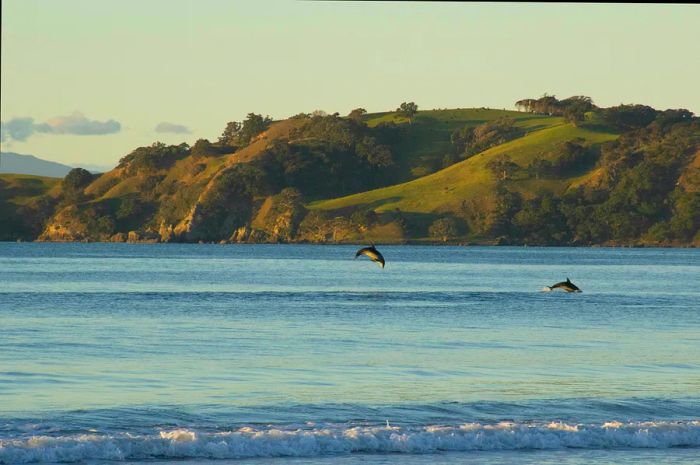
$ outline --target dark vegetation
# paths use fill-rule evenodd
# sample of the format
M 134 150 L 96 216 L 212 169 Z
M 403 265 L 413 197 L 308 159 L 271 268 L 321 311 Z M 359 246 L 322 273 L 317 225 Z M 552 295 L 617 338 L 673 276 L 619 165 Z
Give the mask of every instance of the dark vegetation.
M 567 177 L 581 173 L 589 169 L 594 166 L 599 155 L 597 149 L 589 146 L 585 139 L 577 138 L 565 142 L 556 146 L 546 158 L 537 158 L 526 167 L 528 175 L 537 179 Z M 547 158 L 555 160 L 550 162 Z
M 515 103 L 516 107 L 522 111 L 526 111 L 532 113 L 561 116 L 578 114 L 587 112 L 595 108 L 592 99 L 586 96 L 573 96 L 563 100 L 559 100 L 555 97 L 546 94 L 538 99 L 526 99 L 520 100 Z
M 279 192 L 285 187 L 291 187 L 296 189 L 308 198 L 317 198 L 337 196 L 358 192 L 384 185 L 386 179 L 391 177 L 391 168 L 394 164 L 390 141 L 384 128 L 370 128 L 356 120 L 332 115 L 305 117 L 303 125 L 290 133 L 289 140 L 279 140 L 270 145 L 258 160 L 252 163 L 264 171 L 269 193 Z
M 84 200 L 84 189 L 93 181 L 93 175 L 88 171 L 82 168 L 74 168 L 66 175 L 62 183 L 63 201 L 68 204 L 74 203 L 78 203 Z
M 56 207 L 57 202 L 56 198 L 43 194 L 43 189 L 34 189 L 32 184 L 42 184 L 37 180 L 28 179 L 20 188 L 13 186 L 6 180 L 0 178 L 0 241 L 32 240 L 39 236 L 44 228 L 46 220 L 52 215 Z M 29 195 L 35 194 L 28 202 L 18 205 L 11 201 L 12 197 L 25 193 L 17 191 L 27 189 Z
M 466 158 L 495 146 L 506 142 L 522 135 L 522 131 L 515 127 L 514 119 L 505 117 L 492 121 L 486 122 L 477 126 L 473 126 L 467 125 L 453 132 L 451 137 L 451 141 L 456 151 L 462 158 Z
M 265 173 L 253 166 L 245 164 L 239 164 L 225 170 L 213 180 L 213 184 L 208 193 L 199 204 L 199 213 L 201 220 L 198 227 L 197 240 L 215 241 L 230 236 L 232 231 L 246 224 L 252 213 L 252 199 L 265 191 Z
M 150 146 L 137 148 L 119 161 L 118 168 L 124 168 L 128 174 L 136 174 L 140 172 L 152 172 L 158 170 L 163 170 L 169 168 L 177 161 L 189 155 L 190 151 L 189 145 L 185 143 L 178 145 L 167 145 L 160 142 L 156 142 Z
M 700 194 L 697 183 L 694 191 L 688 191 L 678 183 L 680 171 L 695 155 L 700 147 L 700 121 L 683 117 L 679 119 L 656 119 L 645 127 L 623 135 L 617 140 L 603 145 L 598 165 L 605 178 L 598 187 L 583 186 L 570 190 L 560 197 L 545 191 L 530 199 L 525 199 L 515 191 L 508 190 L 506 182 L 499 189 L 490 233 L 510 243 L 551 244 L 571 243 L 575 244 L 628 243 L 643 238 L 653 242 L 691 242 L 700 228 Z M 539 159 L 528 167 L 529 174 L 536 176 L 564 176 L 590 161 L 593 154 L 579 141 L 572 141 L 557 149 L 563 153 L 554 164 Z
M 268 116 L 263 117 L 261 114 L 249 113 L 243 122 L 229 122 L 223 132 L 219 139 L 219 143 L 224 146 L 230 146 L 235 147 L 244 146 L 250 143 L 252 139 L 267 129 L 273 120 Z
M 397 114 L 408 118 L 410 124 L 412 121 L 412 117 L 416 114 L 418 110 L 418 106 L 413 102 L 403 102 L 396 110 Z

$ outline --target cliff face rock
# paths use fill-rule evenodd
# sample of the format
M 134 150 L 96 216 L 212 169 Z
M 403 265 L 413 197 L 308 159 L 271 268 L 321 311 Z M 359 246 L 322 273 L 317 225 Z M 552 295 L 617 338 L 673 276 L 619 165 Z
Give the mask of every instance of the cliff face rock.
M 229 239 L 229 242 L 237 242 L 239 243 L 248 241 L 250 236 L 250 228 L 247 226 L 242 226 L 236 229 L 235 229 Z
M 175 234 L 173 225 L 167 224 L 163 221 L 162 221 L 158 232 L 159 236 L 161 242 L 170 242 L 174 238 Z
M 235 165 L 219 172 L 211 179 L 199 196 L 187 215 L 175 227 L 173 231 L 178 240 L 193 242 L 201 241 L 208 242 L 219 241 L 230 237 L 234 234 L 240 236 L 236 231 L 243 226 L 248 227 L 254 208 L 253 192 L 256 186 L 261 182 L 262 172 L 255 168 L 245 165 Z
M 683 187 L 686 192 L 700 192 L 700 150 L 698 150 L 691 161 L 682 172 L 678 182 L 678 185 Z
M 61 210 L 51 219 L 46 227 L 37 240 L 40 241 L 63 242 L 81 241 L 89 239 L 92 239 L 88 224 L 81 219 L 80 211 L 77 206 L 71 205 Z
M 127 242 L 134 243 L 140 242 L 144 242 L 155 243 L 160 242 L 160 237 L 158 233 L 151 231 L 132 231 L 134 230 L 128 232 L 127 238 Z
M 190 211 L 187 216 L 180 221 L 173 229 L 173 233 L 176 238 L 180 240 L 184 240 L 190 231 L 191 227 L 192 220 L 196 213 L 197 204 L 194 205 Z
M 124 232 L 120 232 L 111 236 L 109 241 L 112 242 L 126 242 L 127 240 L 127 236 Z
M 172 229 L 172 234 L 168 235 L 167 230 L 165 236 L 172 240 L 176 239 L 180 241 L 191 242 L 205 241 L 204 242 L 218 241 L 229 237 L 236 241 L 241 241 L 244 233 L 246 237 L 249 233 L 247 224 L 250 214 L 250 205 L 245 202 L 236 203 L 232 202 L 229 208 L 217 208 L 211 209 L 204 205 L 199 203 L 193 207 L 189 215 L 185 218 Z
M 296 237 L 299 224 L 304 215 L 304 211 L 301 209 L 283 206 L 278 206 L 281 208 L 274 208 L 266 219 L 266 231 L 271 242 L 292 242 Z
M 104 216 L 97 216 L 91 211 L 80 205 L 71 205 L 62 209 L 53 216 L 44 230 L 37 240 L 51 242 L 95 241 L 118 242 L 158 242 L 162 239 L 159 233 L 151 230 L 114 231 L 114 223 L 110 221 Z
M 282 190 L 279 194 L 266 198 L 260 206 L 252 225 L 254 232 L 251 236 L 251 239 L 259 242 L 293 242 L 297 237 L 297 232 L 301 221 L 307 213 L 307 211 L 303 204 L 302 196 L 296 189 L 289 188 Z

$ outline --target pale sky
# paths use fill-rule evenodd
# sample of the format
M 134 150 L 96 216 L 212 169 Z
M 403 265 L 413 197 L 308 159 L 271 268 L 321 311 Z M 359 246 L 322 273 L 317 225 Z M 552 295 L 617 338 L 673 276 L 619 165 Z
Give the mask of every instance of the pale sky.
M 516 100 L 541 96 L 545 92 L 563 98 L 573 95 L 588 95 L 600 106 L 640 102 L 660 109 L 685 108 L 700 114 L 700 5 L 669 5 L 493 3 L 359 2 L 188 0 L 2 0 L 2 42 L 1 115 L 4 127 L 2 149 L 69 164 L 111 165 L 138 146 L 158 142 L 191 144 L 199 138 L 217 139 L 228 121 L 241 120 L 251 111 L 278 119 L 318 109 L 345 114 L 359 106 L 371 112 L 393 110 L 403 101 L 415 101 L 421 109 L 467 107 L 512 108 Z

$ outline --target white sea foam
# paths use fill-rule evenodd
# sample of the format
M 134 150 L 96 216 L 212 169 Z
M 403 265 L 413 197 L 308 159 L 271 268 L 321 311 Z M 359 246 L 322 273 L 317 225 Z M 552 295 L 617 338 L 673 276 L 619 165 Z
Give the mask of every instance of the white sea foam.
M 185 429 L 179 429 L 171 431 L 160 431 L 160 437 L 164 439 L 169 439 L 175 441 L 192 441 L 196 440 L 196 432 Z
M 578 425 L 571 425 L 561 422 L 551 422 L 547 425 L 548 429 L 565 431 L 574 432 L 578 431 Z
M 184 428 L 139 435 L 127 433 L 113 434 L 86 434 L 62 436 L 33 436 L 16 439 L 0 439 L 0 463 L 6 464 L 40 462 L 73 462 L 89 460 L 146 460 L 164 458 L 196 458 L 217 459 L 294 456 L 314 456 L 359 453 L 398 453 L 419 454 L 443 451 L 460 451 L 579 448 L 602 449 L 623 447 L 632 448 L 700 447 L 700 421 L 623 423 L 612 421 L 601 424 L 571 424 L 558 422 L 526 423 L 501 422 L 496 424 L 428 425 L 422 427 L 376 426 L 350 426 L 330 425 L 323 427 L 304 428 L 278 427 L 255 428 L 250 426 L 228 431 L 200 432 Z

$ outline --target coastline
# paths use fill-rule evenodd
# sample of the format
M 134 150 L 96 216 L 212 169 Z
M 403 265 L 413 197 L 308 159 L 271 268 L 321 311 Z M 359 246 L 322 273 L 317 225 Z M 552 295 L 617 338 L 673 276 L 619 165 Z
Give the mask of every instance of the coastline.
M 689 243 L 670 242 L 666 243 L 638 242 L 608 242 L 597 244 L 563 243 L 543 244 L 532 244 L 494 240 L 488 241 L 433 241 L 416 239 L 418 240 L 392 241 L 371 241 L 376 245 L 432 246 L 438 247 L 447 246 L 472 247 L 522 247 L 545 248 L 566 247 L 577 248 L 655 248 L 688 249 L 700 248 L 700 243 L 693 242 Z M 111 243 L 134 244 L 198 244 L 221 245 L 262 245 L 266 244 L 283 245 L 352 245 L 361 246 L 370 242 L 348 241 L 328 241 L 322 242 L 300 241 L 279 241 L 275 242 L 267 241 L 213 241 L 209 242 L 203 241 L 162 241 L 158 238 L 151 239 L 115 241 L 111 240 L 92 240 L 88 239 L 78 240 L 16 240 L 0 241 L 0 243 L 93 243 L 107 244 Z

